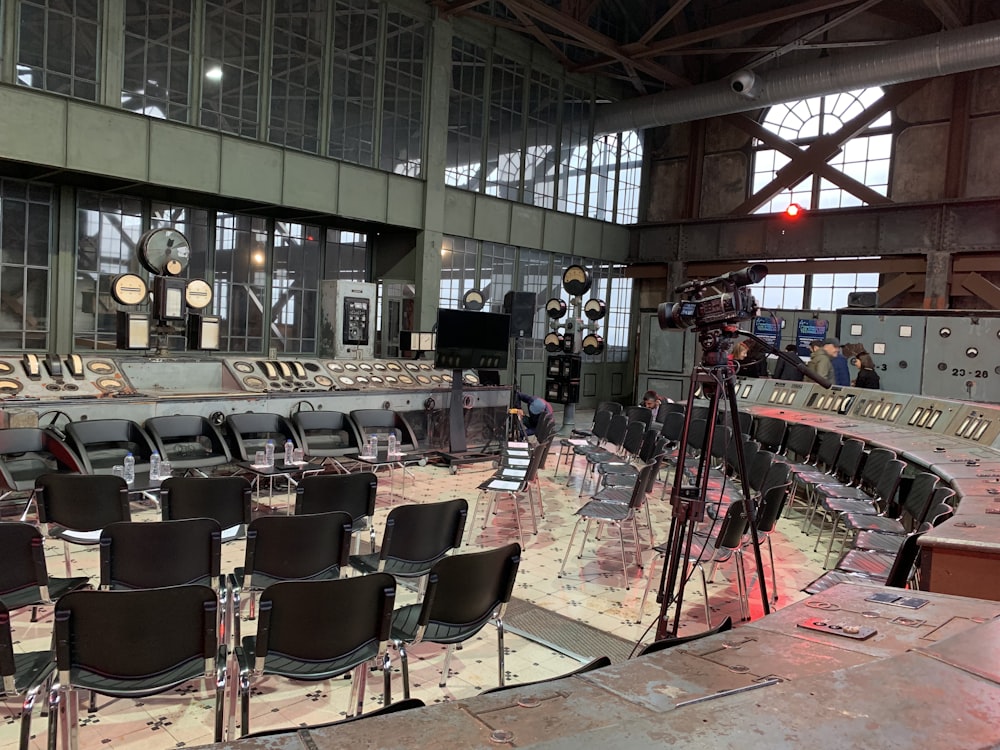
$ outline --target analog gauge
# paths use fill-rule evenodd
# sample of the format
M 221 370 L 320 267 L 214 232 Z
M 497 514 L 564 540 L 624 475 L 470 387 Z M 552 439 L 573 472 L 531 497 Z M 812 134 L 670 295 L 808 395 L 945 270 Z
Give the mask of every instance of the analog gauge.
M 433 374 L 429 377 L 433 383 L 441 383 L 442 381 L 442 376 L 437 374 Z
M 594 334 L 589 334 L 583 338 L 582 345 L 583 352 L 588 355 L 595 355 L 600 353 L 604 348 L 604 341 L 601 336 Z
M 105 374 L 114 372 L 114 366 L 109 362 L 102 360 L 95 360 L 87 363 L 87 368 L 92 372 L 96 374 Z
M 314 373 L 319 371 L 320 369 L 319 365 L 314 362 L 308 362 L 308 361 L 304 363 L 304 368 L 309 371 Z
M 373 365 L 375 371 L 382 372 L 386 372 L 387 368 L 385 364 L 381 362 L 375 362 Z
M 342 385 L 349 386 L 354 386 L 354 381 L 351 377 L 345 376 L 340 376 L 338 380 Z
M 391 361 L 386 363 L 387 368 L 392 371 L 397 372 L 401 371 L 401 366 L 397 362 Z
M 974 347 L 970 347 L 966 349 L 966 356 L 970 358 L 974 358 L 978 357 L 979 353 L 978 348 Z
M 939 336 L 943 338 L 949 338 L 952 332 L 950 328 L 946 327 L 942 327 L 939 331 Z
M 412 372 L 416 372 L 420 370 L 419 366 L 415 363 L 406 363 L 405 365 L 406 369 Z
M 447 383 L 451 383 L 452 381 L 452 376 L 449 374 L 442 374 L 441 377 L 443 381 Z
M 127 273 L 116 276 L 111 282 L 111 293 L 116 302 L 123 305 L 138 305 L 144 303 L 148 294 L 148 285 L 139 275 Z
M 248 374 L 253 372 L 253 366 L 250 362 L 239 361 L 235 362 L 233 366 L 235 370 L 241 373 Z
M 316 384 L 322 387 L 331 387 L 333 384 L 333 380 L 327 376 L 323 375 L 316 375 L 315 380 Z
M 409 385 L 413 384 L 413 379 L 409 375 L 403 374 L 398 377 L 399 382 L 405 385 Z
M 371 378 L 370 379 L 373 384 L 383 384 L 384 382 L 383 378 L 381 376 L 377 375 L 373 375 L 369 377 Z
M 349 372 L 355 372 L 359 369 L 357 365 L 349 362 L 344 364 L 344 369 Z
M 373 368 L 371 364 L 366 362 L 361 362 L 358 366 L 361 371 L 371 372 Z
M 396 384 L 398 381 L 397 377 L 392 375 L 388 375 L 384 378 L 388 384 Z
M 14 371 L 14 367 L 6 361 L 0 361 L 0 375 L 4 375 L 12 373 Z
M 113 377 L 101 377 L 96 382 L 96 386 L 102 390 L 110 392 L 123 390 L 125 386 L 123 382 Z
M 177 276 L 184 271 L 190 259 L 190 245 L 185 235 L 175 229 L 167 227 L 150 230 L 143 234 L 138 243 L 138 257 L 143 266 L 153 273 Z
M 463 377 L 464 382 L 471 385 L 475 385 L 479 384 L 479 380 L 477 376 L 472 374 L 465 374 Z
M 243 379 L 243 383 L 248 389 L 260 391 L 266 389 L 266 383 L 262 378 L 255 376 L 248 376 Z
M 564 348 L 564 337 L 560 334 L 556 332 L 549 332 L 544 339 L 544 346 L 548 352 L 557 352 Z
M 603 300 L 592 298 L 585 303 L 583 307 L 584 315 L 590 320 L 595 321 L 603 319 L 606 314 L 606 305 Z
M 20 392 L 23 386 L 18 380 L 9 378 L 0 378 L 0 394 L 5 395 L 12 395 Z
M 326 367 L 332 372 L 338 373 L 343 371 L 343 367 L 339 363 L 333 362 L 329 362 Z
M 480 289 L 469 289 L 463 296 L 462 300 L 463 308 L 470 311 L 481 311 L 485 305 L 485 294 Z
M 430 364 L 424 363 L 420 363 L 418 368 L 422 371 L 429 371 L 433 369 Z
M 431 382 L 429 377 L 422 374 L 416 376 L 417 381 L 421 384 L 427 385 Z
M 553 319 L 558 319 L 563 317 L 567 311 L 567 305 L 565 301 L 558 298 L 552 298 L 547 301 L 545 307 L 546 314 Z
M 581 296 L 590 290 L 591 286 L 591 277 L 589 272 L 585 267 L 578 265 L 570 265 L 563 271 L 562 278 L 563 289 L 572 296 Z
M 189 307 L 199 310 L 208 307 L 212 300 L 213 296 L 212 288 L 204 279 L 194 279 L 188 282 L 185 291 L 185 300 Z
M 369 385 L 369 380 L 367 376 L 360 375 L 355 378 L 355 382 L 359 385 Z

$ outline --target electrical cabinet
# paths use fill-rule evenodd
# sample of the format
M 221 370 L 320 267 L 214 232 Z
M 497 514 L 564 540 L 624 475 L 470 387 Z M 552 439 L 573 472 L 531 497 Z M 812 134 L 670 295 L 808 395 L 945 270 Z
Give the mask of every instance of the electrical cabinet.
M 374 357 L 376 285 L 371 283 L 336 280 L 322 282 L 321 287 L 322 306 L 321 311 L 320 355 L 324 357 L 370 359 Z

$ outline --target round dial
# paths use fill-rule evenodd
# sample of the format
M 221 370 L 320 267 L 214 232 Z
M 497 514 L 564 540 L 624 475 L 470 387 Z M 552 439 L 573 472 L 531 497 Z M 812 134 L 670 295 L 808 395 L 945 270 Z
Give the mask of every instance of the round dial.
M 248 374 L 254 371 L 253 365 L 250 362 L 239 361 L 234 363 L 233 367 L 240 373 Z
M 604 341 L 601 336 L 594 334 L 589 334 L 583 338 L 582 345 L 583 352 L 586 354 L 591 355 L 599 354 L 604 348 Z
M 327 364 L 328 369 L 332 372 L 343 372 L 343 367 L 339 363 L 331 362 Z
M 408 375 L 403 374 L 398 377 L 398 381 L 403 384 L 408 385 L 413 385 L 413 379 Z
M 585 267 L 578 265 L 570 265 L 563 271 L 562 278 L 563 287 L 568 294 L 575 296 L 579 296 L 585 294 L 591 287 L 591 277 L 589 272 Z
M 316 384 L 323 387 L 329 387 L 333 385 L 332 379 L 324 375 L 316 375 L 315 380 Z
M 246 387 L 251 390 L 260 391 L 265 390 L 267 386 L 265 382 L 262 378 L 255 376 L 248 376 L 243 379 L 243 382 Z
M 8 363 L 4 361 L 0 361 L 0 374 L 11 374 L 14 370 L 13 366 Z
M 148 285 L 139 275 L 127 273 L 116 276 L 111 282 L 111 293 L 116 302 L 123 305 L 136 305 L 141 304 L 146 300 L 148 293 Z
M 190 245 L 185 235 L 175 229 L 167 227 L 150 230 L 143 234 L 138 243 L 138 257 L 143 266 L 155 274 L 179 275 L 186 268 L 190 259 Z
M 97 387 L 105 391 L 118 391 L 124 389 L 124 383 L 121 381 L 113 377 L 101 377 L 96 382 Z
M 482 291 L 478 289 L 469 289 L 463 296 L 462 302 L 464 310 L 475 311 L 481 311 L 485 305 L 486 300 Z
M 351 372 L 355 372 L 359 369 L 357 365 L 353 363 L 349 362 L 344 364 L 345 370 Z
M 590 320 L 595 321 L 600 320 L 606 316 L 606 303 L 602 300 L 593 298 L 584 303 L 583 311 L 586 317 Z
M 561 350 L 563 347 L 563 336 L 555 332 L 551 332 L 545 336 L 544 343 L 546 350 L 550 352 L 555 352 Z
M 0 378 L 0 394 L 16 394 L 23 388 L 22 384 L 17 380 L 9 378 Z
M 567 305 L 564 300 L 557 298 L 552 298 L 547 301 L 545 307 L 546 314 L 553 319 L 558 319 L 564 316 L 567 311 Z
M 185 300 L 188 306 L 195 309 L 202 309 L 210 305 L 213 297 L 213 291 L 211 286 L 203 279 L 193 279 L 187 285 L 185 291 Z
M 358 364 L 360 370 L 366 372 L 371 372 L 373 369 L 371 364 L 367 362 L 362 362 Z
M 101 374 L 113 373 L 115 368 L 110 362 L 99 360 L 88 362 L 87 367 L 92 373 Z

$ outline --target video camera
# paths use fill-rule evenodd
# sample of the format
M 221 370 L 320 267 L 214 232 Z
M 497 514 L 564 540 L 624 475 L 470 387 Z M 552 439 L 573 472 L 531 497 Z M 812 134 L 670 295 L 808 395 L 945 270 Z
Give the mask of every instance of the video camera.
M 767 267 L 762 264 L 754 264 L 744 269 L 727 273 L 712 279 L 690 281 L 676 288 L 677 293 L 689 295 L 689 299 L 676 303 L 665 302 L 658 305 L 658 321 L 661 329 L 683 330 L 692 326 L 700 330 L 727 323 L 737 324 L 741 321 L 755 317 L 758 310 L 757 302 L 746 286 L 760 282 L 767 274 Z M 717 293 L 710 296 L 705 295 L 710 288 Z

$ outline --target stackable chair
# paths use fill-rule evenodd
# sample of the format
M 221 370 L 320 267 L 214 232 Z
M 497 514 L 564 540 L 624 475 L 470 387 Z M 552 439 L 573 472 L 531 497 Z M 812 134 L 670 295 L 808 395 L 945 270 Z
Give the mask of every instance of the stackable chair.
M 777 454 L 781 451 L 787 431 L 787 425 L 782 419 L 775 417 L 759 417 L 754 423 L 753 438 L 758 441 L 763 449 Z
M 859 530 L 852 543 L 852 549 L 895 554 L 907 532 L 906 528 L 900 520 L 883 517 L 876 517 L 884 520 L 873 522 L 886 530 Z M 946 520 L 954 514 L 954 509 L 950 504 L 955 494 L 950 487 L 939 485 L 934 491 L 928 511 L 925 516 L 925 524 L 934 527 Z
M 884 575 L 836 570 L 828 571 L 805 587 L 803 591 L 809 594 L 820 593 L 839 583 L 857 583 L 875 585 L 881 585 L 898 588 L 906 588 L 912 577 L 919 554 L 918 540 L 924 532 L 914 532 L 906 536 L 901 544 L 888 573 Z
M 567 487 L 570 481 L 577 455 L 585 455 L 587 451 L 601 447 L 607 435 L 614 417 L 617 416 L 610 411 L 602 410 L 596 413 L 592 430 L 590 435 L 580 438 L 573 438 L 561 441 L 561 454 L 563 447 L 567 449 L 566 455 L 571 459 L 567 472 L 568 478 Z M 557 472 L 563 456 L 560 456 L 560 460 L 557 464 Z
M 33 525 L 22 522 L 0 522 L 0 547 L 4 561 L 0 568 L 0 602 L 10 611 L 30 606 L 32 610 L 31 622 L 37 621 L 37 609 L 41 606 L 50 606 L 63 595 L 89 585 L 89 578 L 85 576 L 66 578 L 52 578 L 48 574 L 44 552 L 44 540 L 39 529 Z
M 419 442 L 411 426 L 403 416 L 397 412 L 386 409 L 364 409 L 351 411 L 349 417 L 355 432 L 357 444 L 363 445 L 369 435 L 376 434 L 381 444 L 387 440 L 388 435 L 392 434 L 396 436 L 398 450 L 405 452 L 419 450 Z
M 295 515 L 322 513 L 338 511 L 348 513 L 351 518 L 351 529 L 354 541 L 353 554 L 360 554 L 360 539 L 367 532 L 371 553 L 375 553 L 375 536 L 374 517 L 378 484 L 377 476 L 370 471 L 351 474 L 317 474 L 303 477 L 296 489 Z
M 162 482 L 160 498 L 162 521 L 192 518 L 211 518 L 217 521 L 222 529 L 222 541 L 227 542 L 243 537 L 252 515 L 251 485 L 244 477 L 232 476 L 228 477 L 172 477 Z
M 582 496 L 589 477 L 596 475 L 603 476 L 598 467 L 603 465 L 606 469 L 627 464 L 636 457 L 642 445 L 643 437 L 649 426 L 643 422 L 636 420 L 627 423 L 620 442 L 614 443 L 610 433 L 608 441 L 615 450 L 595 451 L 586 454 L 586 465 L 580 486 L 579 496 Z
M 502 496 L 510 499 L 512 506 L 519 540 L 525 548 L 520 504 L 521 498 L 526 498 L 532 522 L 532 535 L 538 535 L 537 519 L 542 506 L 540 485 L 538 481 L 538 473 L 545 456 L 545 444 L 539 444 L 529 454 L 527 460 L 528 464 L 522 472 L 516 467 L 501 465 L 493 476 L 479 485 L 479 493 L 473 512 L 473 521 L 478 517 L 480 505 L 484 505 L 482 528 L 486 528 L 490 518 L 496 511 Z M 536 500 L 539 506 L 536 510 Z
M 809 457 L 788 463 L 793 481 L 793 487 L 786 505 L 786 514 L 790 514 L 792 507 L 796 505 L 803 505 L 803 525 L 810 511 L 810 498 L 805 481 L 800 481 L 799 476 L 822 485 L 824 479 L 834 482 L 833 471 L 843 444 L 843 437 L 838 433 L 830 431 L 821 433 L 816 437 L 816 450 Z
M 29 750 L 31 736 L 31 722 L 33 709 L 39 695 L 47 692 L 55 667 L 51 650 L 15 653 L 11 626 L 9 609 L 0 600 L 0 701 L 7 702 L 18 700 L 21 704 L 20 736 L 18 746 L 19 750 Z
M 815 490 L 816 486 L 837 484 L 850 487 L 858 480 L 865 456 L 863 440 L 847 439 L 841 444 L 836 460 L 828 472 L 794 472 L 797 488 L 807 493 L 807 511 L 803 518 L 802 531 L 807 534 L 818 509 L 819 497 Z M 822 536 L 823 526 L 821 522 L 816 548 Z
M 613 416 L 601 443 L 575 446 L 573 450 L 574 456 L 568 473 L 567 486 L 572 482 L 572 470 L 575 463 L 576 456 L 583 456 L 585 460 L 585 469 L 584 476 L 581 482 L 581 493 L 593 463 L 608 460 L 613 460 L 618 456 L 621 445 L 625 437 L 629 422 L 627 414 Z
M 422 602 L 400 608 L 392 616 L 391 641 L 399 652 L 404 688 L 404 698 L 410 698 L 407 648 L 424 642 L 448 645 L 439 686 L 445 687 L 453 647 L 475 636 L 486 625 L 492 621 L 497 630 L 499 687 L 505 685 L 503 613 L 511 597 L 520 560 L 520 546 L 515 543 L 486 551 L 451 556 L 435 563 L 428 576 L 426 591 Z

